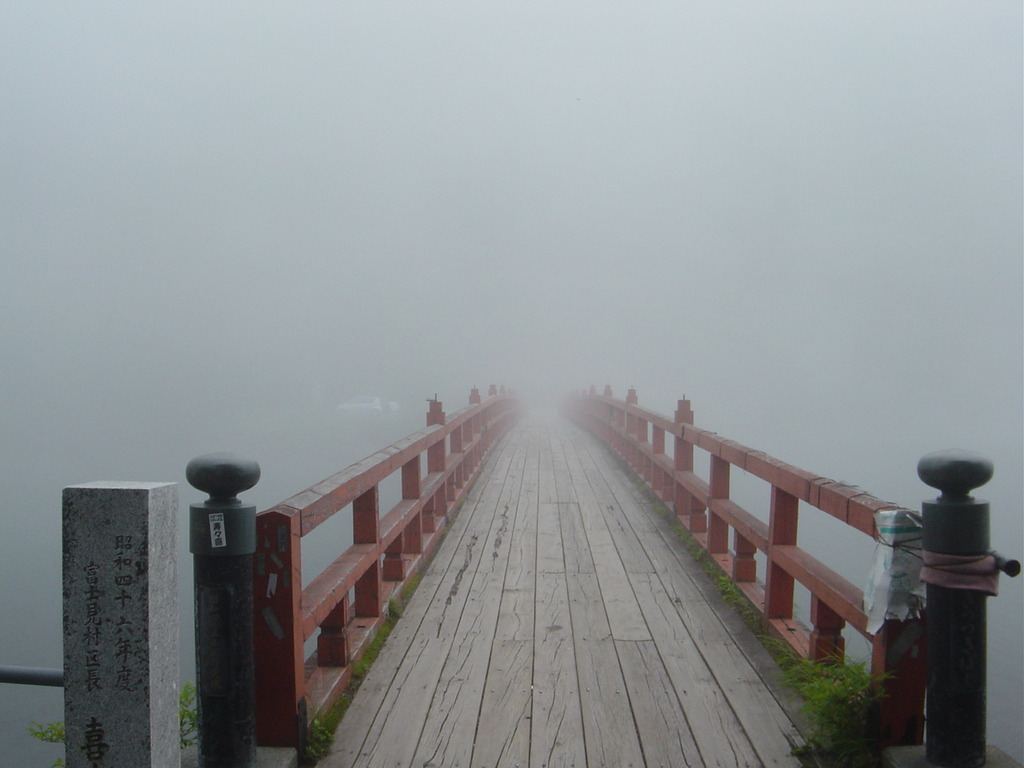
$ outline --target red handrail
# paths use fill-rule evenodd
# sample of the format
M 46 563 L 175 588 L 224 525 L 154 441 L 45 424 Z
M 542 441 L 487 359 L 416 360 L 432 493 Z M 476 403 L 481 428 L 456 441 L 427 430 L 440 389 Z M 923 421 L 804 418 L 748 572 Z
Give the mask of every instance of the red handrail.
M 256 676 L 256 734 L 260 745 L 304 747 L 309 717 L 339 699 L 351 677 L 351 665 L 384 621 L 389 596 L 404 585 L 436 544 L 448 512 L 462 500 L 489 447 L 511 426 L 518 414 L 518 400 L 493 387 L 484 401 L 474 387 L 469 406 L 446 418 L 439 401 L 431 401 L 425 427 L 257 515 L 257 549 L 254 561 L 254 641 Z M 351 503 L 354 542 L 307 585 L 302 584 L 301 538 Z M 382 515 L 380 510 L 379 483 L 400 471 L 402 499 Z M 304 659 L 304 643 L 318 632 L 316 653 Z M 421 456 L 427 456 L 425 475 Z
M 602 397 L 594 389 L 567 400 L 567 413 L 617 452 L 659 497 L 761 614 L 765 627 L 804 657 L 819 660 L 844 657 L 843 627 L 848 624 L 868 639 L 872 649 L 871 670 L 884 688 L 878 732 L 880 744 L 921 744 L 923 737 L 923 708 L 926 679 L 923 618 L 903 622 L 888 620 L 877 633 L 868 632 L 862 590 L 797 545 L 799 501 L 803 501 L 867 535 L 875 536 L 875 512 L 898 507 L 854 488 L 811 473 L 695 426 L 689 400 L 680 400 L 673 419 L 639 407 L 635 390 L 630 389 L 625 401 L 615 399 L 607 386 Z M 769 521 L 763 522 L 729 498 L 730 467 L 738 467 L 770 484 Z M 810 629 L 793 617 L 794 587 L 797 582 L 811 592 Z M 709 471 L 707 483 L 694 472 L 694 448 L 708 453 Z M 763 583 L 758 581 L 754 556 L 759 551 L 767 558 Z M 667 434 L 674 438 L 673 457 L 666 456 L 665 441 Z

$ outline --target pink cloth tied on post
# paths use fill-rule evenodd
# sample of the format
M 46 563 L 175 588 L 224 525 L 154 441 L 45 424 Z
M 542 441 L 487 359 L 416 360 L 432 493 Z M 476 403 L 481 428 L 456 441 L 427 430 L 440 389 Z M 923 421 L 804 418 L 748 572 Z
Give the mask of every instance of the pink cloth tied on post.
M 937 586 L 953 589 L 978 591 L 990 596 L 996 596 L 998 592 L 998 577 L 999 573 L 994 556 L 990 554 L 963 556 L 942 554 L 923 551 L 923 566 L 920 577 L 923 582 Z

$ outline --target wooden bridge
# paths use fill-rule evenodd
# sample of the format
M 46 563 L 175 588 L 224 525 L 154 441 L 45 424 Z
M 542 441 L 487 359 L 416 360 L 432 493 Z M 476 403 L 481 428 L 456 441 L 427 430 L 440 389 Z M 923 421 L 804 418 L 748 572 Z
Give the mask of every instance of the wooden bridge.
M 261 744 L 303 746 L 310 716 L 338 698 L 350 680 L 352 664 L 386 616 L 389 597 L 429 560 L 414 595 L 338 729 L 326 766 L 751 766 L 798 765 L 791 752 L 802 740 L 792 720 L 794 704 L 776 684 L 778 671 L 751 632 L 721 600 L 672 527 L 681 521 L 764 615 L 764 622 L 800 654 L 820 658 L 843 653 L 842 627 L 847 622 L 872 641 L 874 671 L 890 673 L 878 734 L 884 743 L 920 743 L 924 686 L 918 622 L 892 623 L 869 635 L 858 589 L 795 545 L 800 500 L 871 535 L 874 511 L 893 506 L 694 427 L 688 401 L 670 419 L 640 408 L 632 391 L 626 401 L 592 394 L 571 399 L 571 421 L 520 419 L 515 398 L 493 389 L 485 400 L 474 390 L 469 407 L 449 417 L 433 402 L 426 428 L 259 516 L 256 573 L 257 738 Z M 304 588 L 301 577 L 301 537 L 346 506 L 352 511 L 355 544 Z M 734 464 L 765 480 L 771 489 L 771 520 L 763 523 L 728 498 L 728 468 Z M 402 501 L 381 515 L 379 484 L 392 473 L 401 473 Z M 793 618 L 793 587 L 797 581 L 812 591 L 811 628 Z M 694 470 L 694 448 L 710 454 L 707 480 Z M 755 550 L 766 555 L 764 579 L 756 575 Z M 318 648 L 307 660 L 303 649 L 314 637 Z

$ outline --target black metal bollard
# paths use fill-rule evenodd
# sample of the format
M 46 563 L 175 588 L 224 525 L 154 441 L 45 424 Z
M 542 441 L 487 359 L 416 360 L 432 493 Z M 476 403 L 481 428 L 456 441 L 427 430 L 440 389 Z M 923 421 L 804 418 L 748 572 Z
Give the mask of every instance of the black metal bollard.
M 989 503 L 972 497 L 970 491 L 987 483 L 993 475 L 993 463 L 984 457 L 964 451 L 944 451 L 923 456 L 918 465 L 918 476 L 927 484 L 942 491 L 939 498 L 922 503 L 924 564 L 922 579 L 926 582 L 928 677 L 926 704 L 926 759 L 932 764 L 946 768 L 976 768 L 985 764 L 986 742 L 986 597 L 995 594 L 998 569 L 1015 576 L 1021 570 L 1018 562 L 1005 560 L 989 551 Z
M 254 693 L 252 563 L 255 546 L 255 507 L 243 505 L 236 495 L 258 483 L 261 470 L 256 462 L 232 454 L 218 453 L 197 457 L 187 464 L 186 478 L 192 486 L 211 495 L 206 502 L 190 505 L 190 550 L 194 557 L 194 580 L 196 659 L 196 680 L 199 726 L 199 765 L 203 768 L 252 768 L 256 763 Z

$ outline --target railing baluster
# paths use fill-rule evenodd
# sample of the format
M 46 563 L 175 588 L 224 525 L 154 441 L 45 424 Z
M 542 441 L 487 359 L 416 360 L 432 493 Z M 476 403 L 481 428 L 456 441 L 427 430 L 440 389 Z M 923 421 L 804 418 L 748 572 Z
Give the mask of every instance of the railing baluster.
M 668 477 L 657 462 L 659 457 L 665 456 L 665 431 L 663 427 L 652 425 L 652 449 L 655 459 L 652 463 L 652 488 L 658 498 L 664 501 L 670 497 L 671 487 L 668 481 Z
M 841 632 L 846 625 L 842 617 L 816 595 L 811 595 L 810 618 L 812 629 L 809 638 L 809 648 L 810 658 L 817 660 L 843 660 L 845 653 L 845 641 Z
M 708 551 L 713 555 L 726 555 L 728 551 L 728 524 L 713 510 L 713 499 L 729 499 L 730 469 L 731 465 L 724 459 L 716 455 L 712 454 L 710 458 L 709 507 L 708 536 Z
M 375 618 L 381 615 L 382 602 L 381 598 L 382 586 L 381 570 L 378 559 L 367 570 L 357 581 L 355 587 L 355 611 L 357 617 L 366 618 Z
M 379 505 L 379 487 L 374 485 L 353 501 L 353 544 L 369 544 L 380 546 Z M 379 617 L 381 612 L 382 596 L 380 558 L 357 580 L 355 587 L 355 609 L 357 617 Z
M 385 550 L 383 561 L 382 579 L 387 581 L 398 582 L 403 581 L 406 575 L 406 562 L 404 558 L 404 535 L 399 535 L 389 544 Z
M 678 400 L 674 421 L 677 426 L 674 449 L 674 468 L 677 478 L 680 472 L 692 473 L 694 468 L 694 444 L 685 438 L 684 431 L 685 425 L 693 425 L 693 415 L 689 400 Z M 675 479 L 674 512 L 677 519 L 693 534 L 704 534 L 707 530 L 707 517 L 704 505 L 691 494 L 680 481 Z
M 772 485 L 769 523 L 769 543 L 767 555 L 768 562 L 766 574 L 765 597 L 765 606 L 764 610 L 766 619 L 790 619 L 793 615 L 794 585 L 795 578 L 774 561 L 772 549 L 776 545 L 795 545 L 797 541 L 798 498 Z
M 737 531 L 734 531 L 734 554 L 732 568 L 732 579 L 737 582 L 756 582 L 757 566 L 754 556 L 757 550 L 755 545 Z
M 347 626 L 350 618 L 349 613 L 349 602 L 346 595 L 329 613 L 320 626 L 320 631 L 317 641 L 317 661 L 320 666 L 330 666 L 339 667 L 346 666 L 350 660 L 348 643 Z
M 353 530 L 353 544 L 378 544 L 380 539 L 379 516 L 379 489 L 378 485 L 374 485 L 354 500 L 352 506 Z

